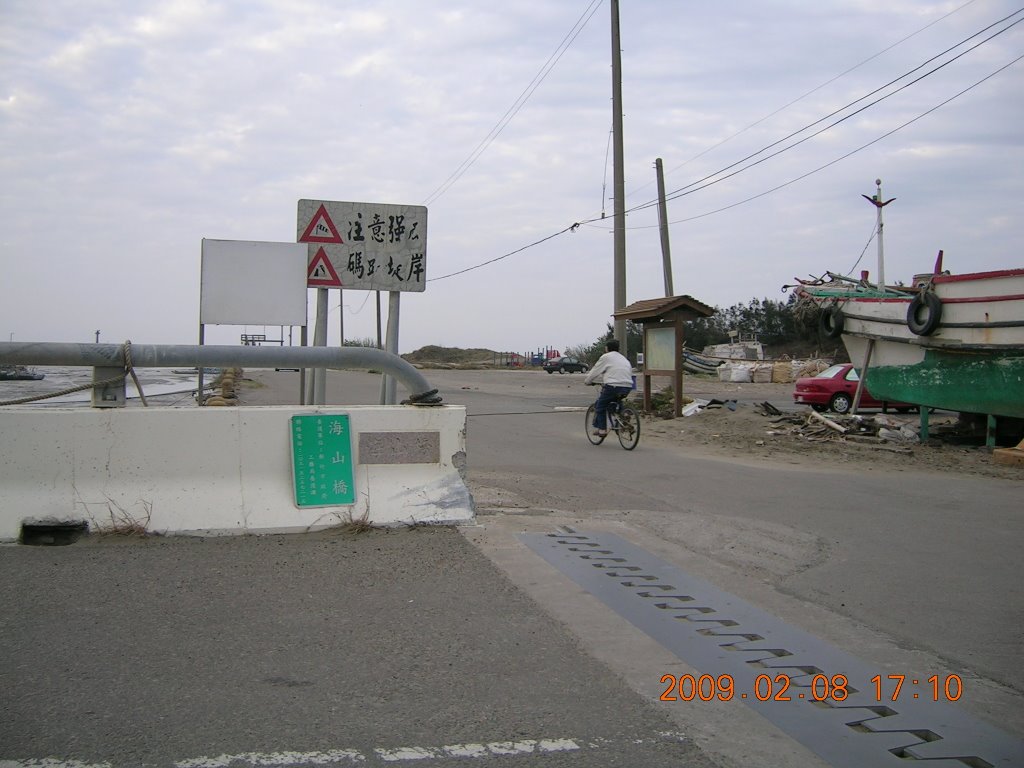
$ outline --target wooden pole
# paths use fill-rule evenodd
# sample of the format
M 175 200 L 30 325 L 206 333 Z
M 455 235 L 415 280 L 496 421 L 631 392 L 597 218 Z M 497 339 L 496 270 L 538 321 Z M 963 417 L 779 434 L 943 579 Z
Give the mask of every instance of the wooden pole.
M 614 172 L 613 176 L 614 218 L 614 313 L 626 306 L 626 259 L 625 228 L 623 125 L 622 81 L 619 23 L 619 0 L 611 0 L 612 87 Z M 620 353 L 628 357 L 628 344 L 626 319 L 616 317 L 614 325 L 614 335 L 620 342 Z
M 874 339 L 869 339 L 862 368 L 860 374 L 851 410 L 851 413 L 856 414 L 858 410 L 866 380 L 875 341 Z
M 664 284 L 666 297 L 674 296 L 671 259 L 665 190 L 664 176 L 662 158 L 657 158 L 655 163 L 659 204 L 658 208 L 659 216 L 659 225 L 663 263 Z

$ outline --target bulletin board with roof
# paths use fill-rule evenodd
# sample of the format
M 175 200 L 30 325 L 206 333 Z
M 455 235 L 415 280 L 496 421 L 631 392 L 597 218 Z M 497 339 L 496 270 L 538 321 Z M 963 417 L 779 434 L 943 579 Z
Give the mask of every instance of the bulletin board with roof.
M 711 316 L 716 312 L 713 308 L 689 296 L 673 296 L 639 301 L 616 311 L 613 316 L 641 325 L 644 345 L 643 392 L 643 407 L 645 411 L 651 411 L 651 379 L 653 375 L 672 376 L 674 398 L 674 416 L 680 416 L 682 411 L 683 379 L 683 349 L 686 322 Z

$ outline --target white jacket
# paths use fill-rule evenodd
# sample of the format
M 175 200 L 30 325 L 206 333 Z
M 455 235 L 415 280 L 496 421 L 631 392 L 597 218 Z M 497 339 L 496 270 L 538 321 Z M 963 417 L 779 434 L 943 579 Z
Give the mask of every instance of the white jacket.
M 632 367 L 627 358 L 617 351 L 610 351 L 601 356 L 597 362 L 585 378 L 585 384 L 599 383 L 612 386 L 633 386 Z

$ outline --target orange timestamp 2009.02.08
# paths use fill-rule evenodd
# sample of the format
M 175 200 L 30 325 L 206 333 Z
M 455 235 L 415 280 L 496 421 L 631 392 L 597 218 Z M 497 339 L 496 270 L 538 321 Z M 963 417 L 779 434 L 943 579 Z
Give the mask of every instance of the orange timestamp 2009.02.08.
M 661 684 L 666 686 L 659 698 L 663 701 L 709 701 L 714 700 L 729 701 L 735 698 L 763 701 L 785 701 L 800 700 L 841 702 L 860 690 L 850 685 L 848 678 L 841 674 L 831 675 L 817 674 L 810 677 L 810 685 L 800 684 L 790 690 L 793 683 L 790 675 L 782 673 L 774 675 L 762 674 L 755 677 L 751 691 L 738 691 L 733 676 L 728 674 L 715 676 L 704 674 L 698 676 L 687 674 L 680 675 L 666 674 L 661 677 Z M 934 674 L 923 681 L 906 675 L 876 675 L 870 679 L 876 701 L 896 701 L 902 697 L 906 698 L 956 701 L 961 697 L 963 688 L 960 675 L 952 674 L 941 677 Z M 920 691 L 916 687 L 925 683 Z

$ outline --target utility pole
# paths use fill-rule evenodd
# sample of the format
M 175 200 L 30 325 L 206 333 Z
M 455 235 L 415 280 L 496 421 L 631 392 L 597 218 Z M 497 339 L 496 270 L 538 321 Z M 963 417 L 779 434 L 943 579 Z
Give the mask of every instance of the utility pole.
M 611 0 L 612 76 L 613 140 L 614 149 L 613 154 L 614 173 L 613 177 L 614 219 L 614 310 L 617 311 L 626 306 L 626 263 L 623 130 L 623 110 L 622 106 L 620 36 L 619 31 L 619 0 Z M 620 342 L 620 353 L 627 355 L 627 336 L 625 319 L 615 318 L 614 335 Z
M 95 343 L 99 343 L 100 334 L 100 330 L 96 330 L 95 333 Z
M 666 297 L 674 296 L 669 236 L 666 198 L 663 167 L 662 158 L 657 158 L 655 163 L 659 204 L 658 208 L 659 216 L 659 224 L 663 262 L 665 293 Z

